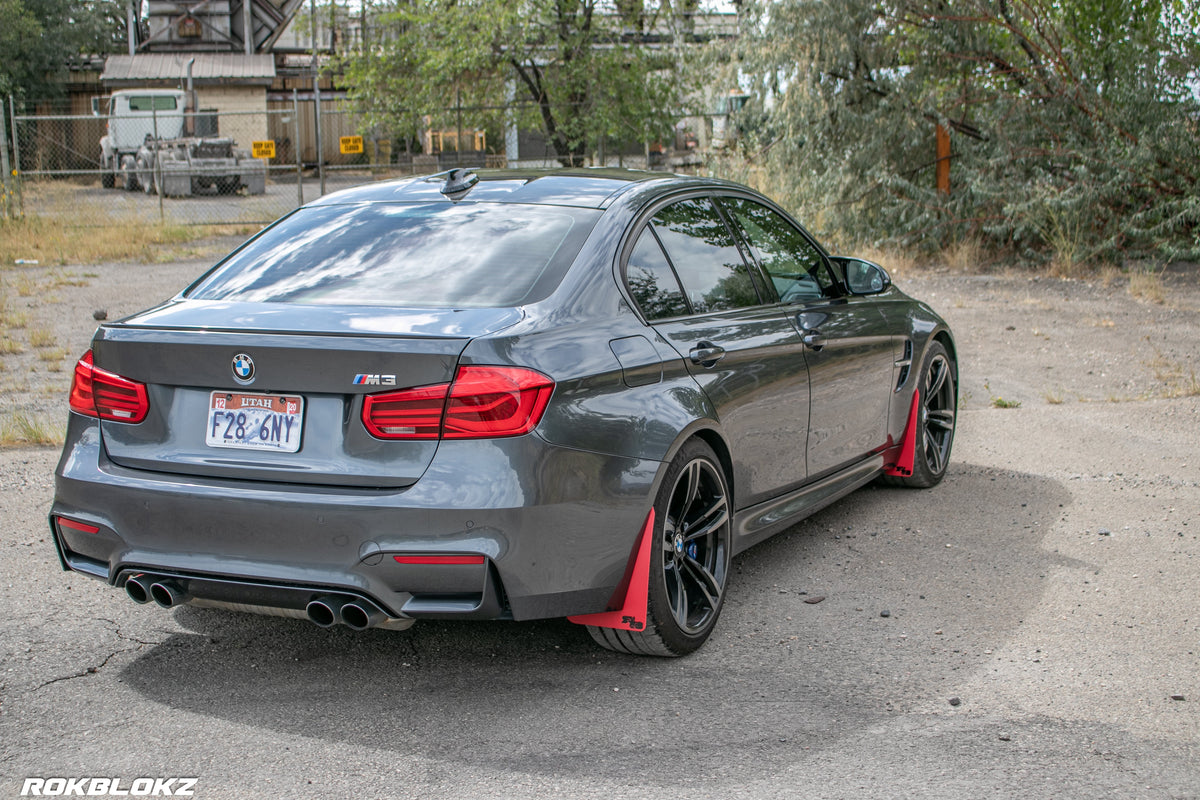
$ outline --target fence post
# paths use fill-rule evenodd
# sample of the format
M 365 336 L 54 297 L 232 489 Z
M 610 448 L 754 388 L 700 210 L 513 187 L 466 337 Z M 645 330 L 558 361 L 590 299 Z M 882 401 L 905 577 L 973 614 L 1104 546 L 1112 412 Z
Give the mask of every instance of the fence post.
M 314 92 L 315 129 L 317 164 L 321 197 L 326 193 L 326 183 L 323 158 L 322 126 L 320 96 L 320 83 L 319 71 L 315 71 L 313 80 Z
M 298 94 L 298 90 L 293 87 L 293 148 L 295 156 L 296 166 L 297 191 L 298 207 L 304 204 L 302 168 L 302 151 L 300 137 L 300 120 Z
M 160 217 L 160 224 L 165 224 L 165 219 L 163 197 L 163 191 L 164 183 L 161 178 L 161 160 L 162 152 L 159 146 L 159 134 L 157 122 L 157 106 L 152 98 L 151 104 L 153 124 L 154 142 L 154 161 L 153 172 L 154 188 L 158 198 L 158 205 Z
M 0 191 L 3 195 L 0 199 L 0 218 L 6 219 L 10 218 L 10 173 L 11 169 L 8 151 L 7 130 L 7 102 L 0 98 L 0 167 L 4 173 L 0 177 Z
M 13 149 L 13 164 L 11 174 L 13 179 L 12 183 L 17 197 L 19 217 L 24 218 L 23 189 L 20 175 L 21 163 L 15 101 L 13 95 L 9 94 L 9 104 L 11 116 Z

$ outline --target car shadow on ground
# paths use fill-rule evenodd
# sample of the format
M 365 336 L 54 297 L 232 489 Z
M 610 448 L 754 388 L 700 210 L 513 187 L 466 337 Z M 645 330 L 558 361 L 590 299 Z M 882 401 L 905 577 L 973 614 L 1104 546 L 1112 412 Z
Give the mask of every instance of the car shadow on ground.
M 942 485 L 928 492 L 871 486 L 735 559 L 727 606 L 711 641 L 693 657 L 671 660 L 625 657 L 595 648 L 584 630 L 562 620 L 521 623 L 420 623 L 406 632 L 322 630 L 307 622 L 187 608 L 173 612 L 190 634 L 173 634 L 123 669 L 123 681 L 147 698 L 173 708 L 325 741 L 517 770 L 617 777 L 634 773 L 667 786 L 760 775 L 764 764 L 788 765 L 800 749 L 817 749 L 841 736 L 946 696 L 1011 636 L 1038 601 L 1047 576 L 1054 569 L 1087 567 L 1042 549 L 1042 539 L 1070 501 L 1065 487 L 1044 477 L 957 464 Z

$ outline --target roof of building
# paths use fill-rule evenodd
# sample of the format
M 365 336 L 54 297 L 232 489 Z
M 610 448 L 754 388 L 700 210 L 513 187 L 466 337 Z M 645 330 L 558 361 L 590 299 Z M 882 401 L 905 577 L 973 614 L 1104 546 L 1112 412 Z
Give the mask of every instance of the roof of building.
M 132 55 L 110 55 L 100 77 L 101 82 L 111 86 L 129 85 L 158 80 L 186 80 L 188 61 L 194 60 L 192 75 L 195 83 L 230 82 L 253 85 L 269 85 L 276 76 L 274 60 L 270 54 L 250 55 L 231 53 L 151 53 Z

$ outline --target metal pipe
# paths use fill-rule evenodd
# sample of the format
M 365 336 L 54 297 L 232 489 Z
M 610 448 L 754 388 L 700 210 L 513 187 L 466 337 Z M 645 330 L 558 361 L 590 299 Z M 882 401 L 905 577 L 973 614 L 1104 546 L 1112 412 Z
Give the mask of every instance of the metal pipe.
M 296 165 L 297 198 L 299 207 L 304 204 L 302 162 L 302 150 L 300 136 L 300 120 L 298 90 L 293 87 L 293 148 L 295 155 Z
M 128 0 L 126 6 L 128 55 L 132 56 L 136 53 L 137 25 L 137 17 L 134 10 L 134 0 Z
M 255 46 L 253 32 L 253 21 L 251 4 L 252 0 L 242 0 L 243 18 L 243 24 L 244 52 L 248 57 L 254 53 Z
M 387 616 L 384 612 L 372 603 L 360 599 L 356 599 L 351 602 L 344 604 L 340 610 L 340 617 L 342 622 L 353 630 L 362 631 L 375 626 L 385 621 Z
M 20 174 L 21 170 L 21 163 L 16 108 L 14 97 L 10 93 L 9 100 L 12 128 L 13 163 L 10 174 L 13 179 L 12 185 L 14 186 L 18 201 L 19 217 L 24 218 L 23 191 Z
M 130 599 L 139 604 L 145 604 L 151 600 L 151 586 L 154 580 L 149 576 L 145 574 L 138 574 L 129 577 L 126 581 L 125 586 L 125 590 Z
M 334 596 L 325 596 L 310 601 L 306 607 L 307 616 L 313 623 L 323 628 L 330 628 L 340 621 L 340 613 L 345 600 Z
M 150 585 L 150 595 L 156 604 L 164 608 L 171 608 L 186 603 L 190 597 L 176 582 L 169 580 L 163 580 Z
M 9 204 L 10 166 L 7 137 L 7 109 L 5 101 L 0 97 L 0 168 L 2 172 L 0 176 L 0 192 L 3 192 L 3 197 L 0 201 L 0 215 L 6 220 L 9 216 Z

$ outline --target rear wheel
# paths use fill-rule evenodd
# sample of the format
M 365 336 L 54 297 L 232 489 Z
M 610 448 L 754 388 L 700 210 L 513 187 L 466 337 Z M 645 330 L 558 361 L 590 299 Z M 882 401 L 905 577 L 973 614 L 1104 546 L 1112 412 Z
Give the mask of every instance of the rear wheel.
M 932 487 L 941 481 L 948 467 L 956 423 L 957 401 L 957 368 L 942 342 L 934 341 L 928 347 L 920 372 L 920 406 L 917 419 L 918 428 L 912 475 L 905 477 L 889 477 L 884 480 L 889 484 L 923 488 Z
M 685 444 L 668 468 L 656 501 L 649 576 L 647 625 L 641 632 L 587 626 L 594 640 L 609 649 L 630 654 L 679 657 L 695 651 L 709 638 L 723 605 L 731 558 L 731 500 L 724 472 L 711 448 L 698 439 Z
M 140 187 L 137 176 L 135 159 L 131 155 L 127 155 L 122 158 L 121 165 L 121 173 L 123 177 L 124 187 L 126 191 L 137 191 Z

